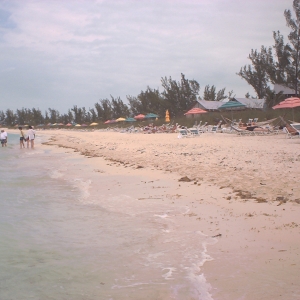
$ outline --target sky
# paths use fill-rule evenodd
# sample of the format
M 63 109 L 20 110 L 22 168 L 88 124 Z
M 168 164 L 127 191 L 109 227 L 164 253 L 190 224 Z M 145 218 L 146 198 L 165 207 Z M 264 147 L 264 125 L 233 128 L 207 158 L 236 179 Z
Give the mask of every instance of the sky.
M 119 97 L 128 104 L 126 96 L 136 96 L 148 87 L 162 91 L 161 77 L 169 77 L 179 82 L 182 73 L 190 80 L 195 79 L 200 85 L 200 95 L 202 95 L 205 85 L 215 85 L 218 90 L 226 87 L 226 92 L 233 90 L 236 97 L 244 97 L 247 92 L 256 97 L 254 90 L 236 74 L 244 65 L 249 64 L 248 55 L 252 49 L 260 49 L 261 45 L 273 46 L 273 32 L 278 30 L 287 37 L 288 31 L 283 13 L 285 9 L 292 9 L 292 0 L 62 0 L 0 0 L 0 110 L 28 108 L 38 108 L 44 111 L 51 107 L 64 114 L 75 105 L 79 107 L 93 108 L 95 103 L 102 99 Z

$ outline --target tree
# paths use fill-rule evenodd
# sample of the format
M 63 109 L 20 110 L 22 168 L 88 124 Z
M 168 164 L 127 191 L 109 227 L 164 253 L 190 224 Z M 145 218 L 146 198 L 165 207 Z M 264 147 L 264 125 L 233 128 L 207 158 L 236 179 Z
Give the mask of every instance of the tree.
M 112 108 L 111 103 L 109 99 L 101 99 L 99 102 L 101 103 L 95 103 L 95 108 L 98 115 L 98 119 L 100 120 L 101 118 L 104 122 L 106 120 L 110 120 L 112 117 Z
M 257 95 L 260 99 L 265 96 L 269 81 L 269 76 L 267 71 L 271 64 L 272 66 L 273 64 L 272 52 L 271 48 L 268 49 L 263 46 L 261 48 L 261 52 L 252 49 L 248 57 L 251 60 L 252 66 L 250 65 L 242 67 L 237 75 L 238 75 L 247 81 L 247 83 L 253 87 Z
M 59 120 L 59 112 L 57 110 L 49 108 L 48 110 L 49 112 L 49 116 L 50 114 L 49 119 L 50 123 L 52 123 L 53 124 L 58 122 Z
M 13 111 L 14 110 L 7 109 L 5 113 L 6 115 L 5 121 L 7 125 L 13 126 L 15 124 L 16 120 L 16 116 Z
M 168 106 L 166 101 L 163 98 L 160 93 L 158 89 L 152 89 L 148 86 L 146 90 L 147 91 L 141 91 L 139 95 L 137 97 L 127 96 L 127 101 L 128 99 L 131 114 L 136 115 L 140 113 L 146 114 L 151 112 L 163 116 Z
M 200 86 L 198 82 L 194 80 L 190 80 L 186 79 L 184 74 L 181 73 L 181 78 L 180 82 L 177 82 L 170 77 L 169 78 L 165 77 L 161 79 L 162 85 L 164 89 L 162 93 L 163 98 L 167 102 L 169 107 L 167 107 L 175 116 L 182 115 L 184 111 L 188 110 L 197 99 L 197 96 L 199 92 Z
M 121 97 L 115 98 L 111 95 L 111 101 L 112 117 L 116 119 L 117 118 L 121 117 L 125 117 L 129 116 L 129 109 L 127 105 L 119 98 Z
M 206 85 L 204 89 L 203 95 L 203 99 L 205 100 L 212 101 L 220 101 L 227 98 L 227 97 L 225 94 L 225 88 L 222 89 L 217 92 L 216 93 L 216 88 L 213 84 L 210 88 L 210 85 Z M 233 94 L 233 91 L 232 92 Z
M 299 60 L 300 50 L 300 0 L 293 0 L 293 8 L 295 13 L 296 19 L 292 19 L 292 14 L 290 10 L 285 10 L 284 15 L 286 19 L 287 26 L 292 29 L 292 30 L 288 36 L 291 46 L 289 50 L 290 54 L 291 62 L 287 69 L 287 86 L 295 89 L 296 97 L 298 94 L 298 90 L 300 70 L 299 71 L 300 64 Z

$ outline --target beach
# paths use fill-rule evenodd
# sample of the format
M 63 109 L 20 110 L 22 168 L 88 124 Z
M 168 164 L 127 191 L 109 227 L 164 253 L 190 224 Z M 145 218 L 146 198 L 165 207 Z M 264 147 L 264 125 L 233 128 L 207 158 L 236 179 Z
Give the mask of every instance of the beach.
M 173 223 L 172 230 L 178 230 L 178 235 L 188 232 L 200 232 L 207 237 L 207 258 L 194 267 L 195 285 L 201 277 L 206 284 L 208 293 L 205 299 L 300 299 L 300 285 L 298 280 L 300 269 L 299 247 L 300 229 L 299 213 L 300 209 L 300 188 L 299 184 L 300 166 L 300 139 L 286 139 L 284 134 L 255 136 L 239 136 L 234 134 L 206 133 L 194 138 L 178 138 L 176 134 L 133 134 L 105 131 L 41 130 L 36 133 L 42 142 L 36 144 L 36 149 L 51 147 L 72 156 L 80 155 L 85 157 L 85 163 L 94 177 L 118 176 L 118 183 L 101 186 L 102 193 L 131 195 L 128 203 L 125 197 L 119 200 L 119 205 L 132 214 L 140 212 L 142 203 L 143 210 L 150 209 L 152 204 L 173 207 L 172 217 Z M 155 299 L 178 299 L 162 293 Z M 188 299 L 203 299 L 201 293 Z M 189 247 L 198 247 L 191 238 Z M 89 173 L 82 170 L 88 181 Z M 172 256 L 171 248 L 168 254 Z M 164 229 L 169 230 L 167 225 Z

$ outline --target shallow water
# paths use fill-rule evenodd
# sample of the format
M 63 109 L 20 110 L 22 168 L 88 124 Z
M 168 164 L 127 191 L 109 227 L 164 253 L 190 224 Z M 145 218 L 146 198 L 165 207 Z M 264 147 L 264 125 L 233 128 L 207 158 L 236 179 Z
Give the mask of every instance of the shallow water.
M 176 215 L 184 213 L 185 208 L 172 206 L 153 201 L 137 201 L 129 185 L 122 187 L 122 178 L 116 175 L 105 176 L 99 172 L 91 172 L 85 165 L 86 158 L 55 151 L 54 148 L 42 147 L 38 136 L 35 149 L 19 149 L 17 136 L 9 135 L 9 143 L 7 149 L 1 149 L 2 163 L 0 169 L 0 189 L 1 193 L 0 208 L 0 281 L 1 299 L 119 299 L 212 299 L 208 291 L 209 287 L 200 269 L 201 265 L 210 258 L 206 251 L 206 245 L 214 242 L 199 231 L 182 231 L 176 223 Z

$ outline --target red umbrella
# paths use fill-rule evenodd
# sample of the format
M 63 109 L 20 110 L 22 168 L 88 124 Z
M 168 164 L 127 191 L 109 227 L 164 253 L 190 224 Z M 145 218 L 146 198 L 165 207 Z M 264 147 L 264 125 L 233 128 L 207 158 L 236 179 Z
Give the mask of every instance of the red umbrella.
M 292 98 L 288 98 L 276 105 L 271 108 L 275 109 L 288 108 L 292 108 L 299 107 L 300 105 L 300 98 L 296 97 L 290 97 Z M 293 115 L 293 121 L 294 119 L 294 112 L 292 109 Z
M 198 114 L 206 113 L 208 112 L 204 110 L 199 108 L 194 108 L 190 110 L 183 115 Z
M 104 124 L 108 124 L 112 121 L 108 120 L 105 122 L 104 123 Z
M 145 115 L 141 114 L 140 114 L 136 116 L 135 115 L 134 119 L 141 120 L 145 118 Z

